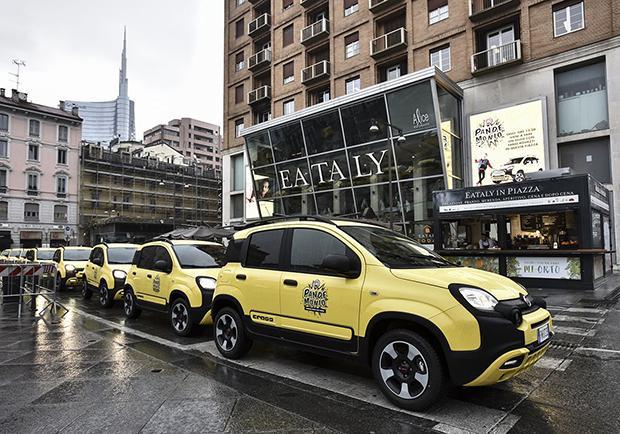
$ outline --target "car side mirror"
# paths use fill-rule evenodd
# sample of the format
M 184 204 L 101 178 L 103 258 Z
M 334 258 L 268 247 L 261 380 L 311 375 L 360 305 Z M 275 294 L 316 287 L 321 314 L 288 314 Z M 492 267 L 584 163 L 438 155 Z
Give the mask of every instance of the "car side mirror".
M 169 265 L 167 261 L 163 260 L 159 260 L 155 262 L 154 266 L 154 270 L 166 273 L 169 273 L 171 270 Z
M 354 278 L 359 276 L 359 271 L 352 262 L 346 255 L 336 254 L 329 254 L 324 257 L 321 268 L 347 278 Z

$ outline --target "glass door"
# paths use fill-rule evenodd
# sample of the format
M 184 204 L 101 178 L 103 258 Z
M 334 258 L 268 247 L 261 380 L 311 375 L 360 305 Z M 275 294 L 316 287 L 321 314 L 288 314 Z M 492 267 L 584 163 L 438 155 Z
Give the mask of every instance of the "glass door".
M 488 65 L 489 67 L 498 65 L 515 59 L 516 55 L 515 51 L 514 44 L 510 44 L 515 41 L 514 27 L 511 25 L 506 27 L 487 33 L 487 47 Z

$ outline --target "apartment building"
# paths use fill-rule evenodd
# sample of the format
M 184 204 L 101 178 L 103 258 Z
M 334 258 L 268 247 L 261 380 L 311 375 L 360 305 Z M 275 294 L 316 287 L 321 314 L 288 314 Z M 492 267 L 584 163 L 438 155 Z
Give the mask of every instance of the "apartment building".
M 81 149 L 79 170 L 80 174 L 80 215 L 81 239 L 88 244 L 104 241 L 115 242 L 141 242 L 178 227 L 202 225 L 218 225 L 221 221 L 221 179 L 215 169 L 196 164 L 190 164 L 174 158 L 179 153 L 163 144 L 146 147 L 130 142 L 118 144 L 111 149 L 94 144 L 84 143 Z M 156 152 L 148 149 L 159 147 Z
M 160 144 L 166 144 L 181 153 L 185 159 L 195 159 L 200 163 L 221 173 L 221 154 L 222 138 L 220 134 L 220 127 L 213 124 L 190 118 L 172 119 L 168 124 L 163 124 L 150 128 L 144 132 L 144 145 L 148 146 Z
M 0 89 L 0 248 L 20 247 L 55 246 L 76 243 L 78 232 L 78 167 L 82 120 L 75 111 L 69 113 L 61 109 L 30 102 L 26 93 L 13 90 L 11 95 L 6 94 L 5 89 Z
M 254 162 L 244 144 L 261 132 L 270 134 L 273 127 L 354 102 L 356 95 L 363 99 L 406 77 L 433 67 L 459 87 L 452 94 L 460 100 L 458 121 L 462 135 L 452 139 L 458 142 L 462 177 L 458 183 L 444 183 L 444 188 L 490 182 L 490 177 L 480 181 L 476 162 L 483 159 L 490 141 L 483 134 L 496 126 L 501 129 L 511 149 L 491 150 L 494 167 L 505 166 L 505 151 L 517 152 L 520 147 L 535 154 L 543 170 L 570 166 L 576 173 L 590 173 L 617 194 L 620 174 L 620 87 L 615 79 L 620 61 L 620 3 L 613 0 L 333 0 L 226 0 L 224 131 L 224 222 L 255 218 L 260 213 L 252 199 L 261 186 L 251 184 L 264 179 L 252 171 Z M 607 238 L 620 234 L 620 202 L 616 200 L 615 221 Z M 282 180 L 274 179 L 275 187 L 281 187 Z M 451 162 L 442 154 L 444 167 Z M 273 149 L 274 141 L 268 136 L 268 145 Z M 405 80 L 403 86 L 414 82 Z

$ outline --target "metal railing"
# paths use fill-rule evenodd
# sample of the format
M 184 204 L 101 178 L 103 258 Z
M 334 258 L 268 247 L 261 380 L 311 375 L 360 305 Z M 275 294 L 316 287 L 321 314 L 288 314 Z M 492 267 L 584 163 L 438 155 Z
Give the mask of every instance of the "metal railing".
M 402 27 L 393 31 L 389 32 L 374 39 L 370 43 L 370 55 L 378 55 L 400 46 L 407 46 L 407 33 L 406 28 Z
M 301 30 L 301 43 L 307 43 L 321 36 L 328 35 L 329 33 L 329 19 L 324 18 L 306 27 Z
M 373 12 L 381 9 L 384 7 L 388 6 L 393 3 L 396 3 L 397 0 L 369 0 L 369 10 L 373 11 Z
M 251 71 L 259 68 L 270 64 L 272 59 L 272 53 L 271 49 L 265 49 L 258 52 L 252 56 L 248 60 L 248 67 Z
M 477 53 L 472 56 L 471 65 L 472 73 L 483 71 L 513 62 L 521 60 L 521 47 L 520 40 L 516 40 L 500 46 L 495 46 L 483 51 Z
M 302 69 L 302 73 L 301 78 L 302 83 L 306 83 L 322 77 L 329 77 L 330 73 L 330 62 L 325 60 L 320 62 L 319 62 Z
M 248 24 L 248 35 L 251 36 L 269 28 L 271 24 L 270 14 L 266 13 L 261 15 L 252 21 Z
M 469 15 L 471 16 L 483 12 L 490 10 L 497 6 L 513 1 L 514 0 L 470 0 L 469 7 Z
M 248 104 L 253 104 L 271 98 L 271 86 L 266 85 L 253 90 L 248 93 Z

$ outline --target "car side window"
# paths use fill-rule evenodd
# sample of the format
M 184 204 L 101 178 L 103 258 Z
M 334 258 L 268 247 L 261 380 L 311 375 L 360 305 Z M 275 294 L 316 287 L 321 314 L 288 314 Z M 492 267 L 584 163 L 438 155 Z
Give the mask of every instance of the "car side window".
M 96 254 L 96 264 L 100 266 L 103 266 L 104 264 L 104 253 L 102 248 L 98 248 L 97 250 L 98 250 Z
M 54 252 L 53 258 L 52 260 L 57 263 L 60 262 L 61 258 L 61 254 L 60 249 L 59 249 Z
M 166 248 L 165 248 L 161 246 L 156 246 L 155 249 L 154 257 L 153 261 L 153 265 L 158 261 L 162 260 L 166 262 L 168 269 L 172 269 L 172 261 L 171 257 Z
M 30 250 L 26 252 L 26 259 L 30 261 L 34 261 L 34 251 Z
M 284 230 L 269 230 L 252 234 L 249 241 L 246 259 L 244 265 L 246 267 L 253 268 L 278 269 L 280 265 L 280 254 L 282 241 Z
M 340 255 L 347 256 L 351 263 L 352 268 L 359 267 L 359 258 L 352 250 L 341 241 L 332 235 L 322 231 L 313 229 L 304 229 L 302 228 L 293 230 L 290 261 L 291 271 L 314 274 L 333 275 L 334 273 L 327 270 L 322 267 L 323 261 L 327 255 Z
M 141 252 L 137 266 L 142 269 L 153 269 L 156 247 L 154 246 L 148 246 L 141 249 Z

